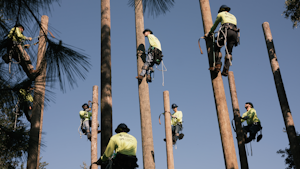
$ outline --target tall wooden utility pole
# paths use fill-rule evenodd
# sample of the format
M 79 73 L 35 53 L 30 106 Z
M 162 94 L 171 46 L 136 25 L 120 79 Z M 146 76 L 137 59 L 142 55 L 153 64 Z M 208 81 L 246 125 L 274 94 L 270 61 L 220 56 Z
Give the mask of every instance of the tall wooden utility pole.
M 217 74 L 214 72 L 210 71 L 213 90 L 214 94 L 217 113 L 219 125 L 222 144 L 225 163 L 227 169 L 238 169 L 237 156 L 236 158 L 234 143 L 232 134 L 227 104 L 226 102 L 226 98 L 222 78 L 220 72 Z M 203 23 L 204 32 L 205 34 L 209 32 L 213 24 L 212 19 L 210 7 L 209 0 L 199 0 L 200 4 L 201 11 Z M 208 55 L 209 58 L 213 58 L 212 43 L 212 39 L 206 39 L 206 44 Z M 212 59 L 209 59 L 209 65 L 212 65 Z
M 264 22 L 262 25 L 266 42 L 266 44 L 270 61 L 272 71 L 274 78 L 276 88 L 281 108 L 285 124 L 288 137 L 290 145 L 290 149 L 293 155 L 294 162 L 297 169 L 300 169 L 300 148 L 296 135 L 295 127 L 289 106 L 282 79 L 281 76 L 279 65 L 275 51 L 273 40 L 269 24 L 268 22 Z
M 35 79 L 34 97 L 32 115 L 31 121 L 30 138 L 29 143 L 28 154 L 27 169 L 37 169 L 39 165 L 40 149 L 42 128 L 43 122 L 44 99 L 45 93 L 45 87 L 46 81 L 45 83 L 46 75 L 46 64 L 44 56 L 46 51 L 46 37 L 48 30 L 48 23 L 49 19 L 48 16 L 44 15 L 41 18 L 41 26 L 39 42 L 36 68 L 39 72 L 40 73 Z
M 138 82 L 139 94 L 140 111 L 141 121 L 142 143 L 144 168 L 147 169 L 155 169 L 154 152 L 153 140 L 152 125 L 150 105 L 149 90 L 148 85 L 145 78 L 140 82 Z M 135 0 L 135 18 L 136 34 L 137 56 L 137 71 L 138 75 L 140 74 L 146 57 L 145 54 L 145 38 L 143 34 L 144 29 L 144 25 L 143 8 L 142 0 Z
M 93 93 L 92 110 L 92 114 L 91 137 L 91 164 L 93 164 L 91 169 L 98 169 L 98 167 L 95 163 L 94 165 L 93 162 L 96 162 L 98 158 L 97 157 L 97 144 L 98 126 L 98 86 L 94 85 L 96 86 L 93 86 Z
M 110 33 L 111 29 L 110 8 L 110 0 L 101 0 L 101 154 L 103 154 L 112 135 L 112 98 L 111 77 L 111 40 Z M 100 167 L 104 168 L 107 166 L 103 165 Z
M 171 120 L 170 116 L 171 116 L 170 110 L 170 106 L 169 91 L 164 91 L 163 94 L 164 104 L 165 122 L 166 141 L 167 161 L 167 169 L 174 169 L 174 161 L 173 152 L 172 137 Z
M 240 113 L 238 100 L 237 95 L 235 82 L 234 75 L 232 71 L 229 71 L 228 76 L 229 85 L 230 89 L 232 105 L 234 115 L 234 119 L 236 128 L 237 139 L 239 151 L 240 161 L 241 169 L 249 169 L 245 147 L 245 142 L 243 130 L 241 123 Z

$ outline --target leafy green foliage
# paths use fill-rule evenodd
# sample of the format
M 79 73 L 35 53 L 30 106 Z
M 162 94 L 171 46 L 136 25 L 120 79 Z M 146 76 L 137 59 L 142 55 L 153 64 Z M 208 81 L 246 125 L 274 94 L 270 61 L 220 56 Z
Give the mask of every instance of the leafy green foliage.
M 146 10 L 148 10 L 148 14 L 153 16 L 157 16 L 161 14 L 164 14 L 174 5 L 175 1 L 175 0 L 138 0 L 138 4 L 139 3 L 142 1 L 143 4 L 144 14 Z M 134 7 L 135 7 L 135 1 L 137 0 L 129 0 L 128 3 L 129 6 Z
M 283 13 L 285 16 L 285 18 L 290 18 L 293 23 L 293 28 L 297 27 L 299 23 L 300 19 L 300 0 L 286 0 L 285 3 L 286 9 Z
M 286 157 L 285 160 L 286 165 L 287 165 L 289 166 L 285 168 L 288 169 L 296 169 L 296 165 L 295 167 L 293 156 L 291 151 L 290 148 L 286 148 L 283 150 L 281 149 L 277 151 L 277 153 L 282 155 L 280 156 L 284 158 L 285 157 Z M 298 132 L 297 135 L 299 146 L 300 144 L 300 136 Z
M 16 116 L 14 108 L 20 100 L 19 89 L 24 88 L 31 87 L 45 84 L 34 80 L 34 78 L 27 78 L 20 64 L 11 63 L 11 74 L 8 70 L 9 66 L 2 60 L 2 56 L 7 54 L 8 40 L 7 36 L 11 28 L 18 24 L 23 24 L 27 37 L 39 37 L 40 30 L 42 29 L 47 47 L 44 58 L 40 66 L 35 69 L 38 70 L 47 65 L 46 72 L 46 76 L 45 80 L 47 85 L 46 88 L 53 88 L 58 81 L 62 91 L 65 91 L 67 83 L 72 88 L 75 86 L 78 79 L 83 80 L 91 66 L 88 61 L 88 57 L 77 50 L 65 44 L 60 40 L 48 33 L 51 29 L 51 27 L 47 30 L 41 27 L 40 14 L 50 12 L 50 5 L 61 0 L 0 0 L 0 97 L 0 168 L 15 168 L 26 158 L 29 145 L 30 129 L 26 126 L 30 126 L 29 122 L 24 117 L 22 111 L 18 111 L 19 115 Z M 30 47 L 27 51 L 32 62 L 35 63 L 37 56 L 37 47 Z M 45 89 L 45 104 L 53 100 L 53 94 L 50 89 Z M 34 97 L 44 96 L 42 91 L 34 91 Z M 39 168 L 44 169 L 49 164 L 45 162 L 40 163 Z M 43 103 L 34 103 L 38 106 Z M 33 25 L 33 29 L 28 27 Z M 34 140 L 39 138 L 30 138 Z M 39 42 L 38 38 L 34 39 Z M 24 164 L 20 167 L 23 168 Z

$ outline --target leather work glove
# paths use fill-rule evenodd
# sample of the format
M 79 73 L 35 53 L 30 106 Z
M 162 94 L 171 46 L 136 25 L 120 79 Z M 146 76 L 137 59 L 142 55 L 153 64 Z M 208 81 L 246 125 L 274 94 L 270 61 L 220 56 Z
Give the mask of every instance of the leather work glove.
M 242 119 L 246 120 L 250 118 L 247 116 L 243 117 Z
M 210 32 L 208 32 L 205 36 L 205 38 L 208 38 L 212 36 L 214 34 Z
M 101 157 L 100 159 L 99 157 L 98 161 L 94 162 L 93 164 L 101 165 L 102 163 Z

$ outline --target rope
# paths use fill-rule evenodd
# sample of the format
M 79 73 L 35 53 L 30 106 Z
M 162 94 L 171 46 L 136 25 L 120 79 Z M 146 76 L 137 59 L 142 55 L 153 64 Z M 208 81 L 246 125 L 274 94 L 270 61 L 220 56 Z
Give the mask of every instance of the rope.
M 236 129 L 233 124 L 234 119 L 232 119 L 231 123 L 234 131 L 236 132 Z
M 221 29 L 223 28 L 222 25 L 219 29 L 217 37 L 217 46 L 221 48 L 221 47 L 225 45 L 226 54 L 229 54 L 228 51 L 226 43 L 227 41 L 227 35 L 226 37 L 227 33 L 227 28 L 223 29 L 225 30 L 225 32 Z M 218 41 L 219 43 L 219 38 L 220 32 L 223 34 L 224 38 L 224 45 L 219 45 Z M 231 67 L 232 65 L 231 59 L 230 58 L 229 61 Z
M 253 156 L 252 147 L 251 141 L 250 143 L 251 152 L 251 156 Z
M 81 132 L 82 120 L 81 118 L 80 121 L 80 125 L 78 129 L 78 133 L 80 134 L 80 138 L 82 138 L 83 133 Z
M 167 70 L 167 69 L 164 64 L 162 59 L 161 63 L 162 65 L 162 69 L 161 70 L 157 68 L 157 64 L 156 67 L 156 69 L 160 71 L 162 71 L 162 77 L 163 83 L 162 81 L 162 86 L 164 86 L 164 72 L 168 71 Z
M 15 131 L 16 130 L 17 116 L 19 115 L 17 111 L 18 109 L 19 99 L 17 103 L 17 105 L 16 103 L 13 113 L 14 111 L 15 117 L 14 130 Z

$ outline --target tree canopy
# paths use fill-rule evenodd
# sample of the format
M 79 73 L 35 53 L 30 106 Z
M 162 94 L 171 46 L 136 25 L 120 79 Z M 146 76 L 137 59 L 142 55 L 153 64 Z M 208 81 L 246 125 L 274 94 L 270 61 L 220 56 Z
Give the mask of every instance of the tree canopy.
M 286 10 L 282 13 L 285 15 L 285 18 L 290 18 L 293 23 L 293 28 L 297 27 L 299 23 L 300 19 L 300 0 L 286 0 L 285 3 Z

